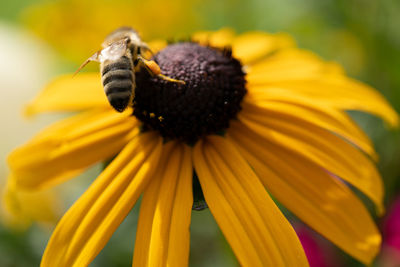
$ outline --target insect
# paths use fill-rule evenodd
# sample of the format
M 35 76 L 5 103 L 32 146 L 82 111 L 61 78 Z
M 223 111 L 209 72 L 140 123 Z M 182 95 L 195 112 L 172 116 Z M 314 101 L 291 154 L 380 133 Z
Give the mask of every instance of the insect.
M 121 112 L 125 110 L 134 101 L 136 84 L 135 81 L 135 73 L 144 67 L 152 76 L 156 76 L 169 82 L 185 84 L 185 81 L 173 79 L 162 74 L 159 66 L 154 61 L 145 59 L 141 54 L 147 51 L 153 54 L 147 44 L 141 40 L 137 32 L 133 29 L 129 27 L 121 27 L 111 33 L 107 36 L 102 44 L 103 49 L 96 52 L 81 65 L 75 73 L 76 74 L 91 61 L 100 62 L 100 68 L 104 90 L 110 104 L 116 111 Z

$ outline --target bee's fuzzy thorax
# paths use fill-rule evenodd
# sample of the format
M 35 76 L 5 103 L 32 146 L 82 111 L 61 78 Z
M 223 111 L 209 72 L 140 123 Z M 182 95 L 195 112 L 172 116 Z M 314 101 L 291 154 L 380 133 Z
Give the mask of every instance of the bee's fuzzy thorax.
M 169 77 L 185 81 L 184 85 L 163 80 L 157 77 L 151 77 L 145 70 L 137 73 L 137 84 L 134 108 L 134 115 L 144 123 L 144 127 L 159 131 L 165 139 L 178 139 L 193 144 L 199 138 L 205 135 L 223 132 L 229 125 L 229 121 L 234 118 L 241 108 L 240 104 L 246 92 L 244 75 L 240 62 L 234 58 L 228 49 L 220 50 L 190 42 L 182 42 L 170 45 L 155 55 L 154 59 L 160 67 L 163 74 Z

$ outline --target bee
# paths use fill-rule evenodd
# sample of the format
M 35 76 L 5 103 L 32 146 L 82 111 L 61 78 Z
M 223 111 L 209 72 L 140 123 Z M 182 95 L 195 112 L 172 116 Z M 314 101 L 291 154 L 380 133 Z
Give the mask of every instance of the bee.
M 129 27 L 121 27 L 111 33 L 107 36 L 102 44 L 103 49 L 96 52 L 81 65 L 75 73 L 76 74 L 91 61 L 100 62 L 101 79 L 105 93 L 111 106 L 118 112 L 123 112 L 129 105 L 133 103 L 136 85 L 135 80 L 135 73 L 144 67 L 152 76 L 156 76 L 169 82 L 185 84 L 185 81 L 173 79 L 162 74 L 160 68 L 157 63 L 152 60 L 148 60 L 143 57 L 141 53 L 148 52 L 153 54 L 147 44 L 141 40 L 137 32 L 133 29 Z

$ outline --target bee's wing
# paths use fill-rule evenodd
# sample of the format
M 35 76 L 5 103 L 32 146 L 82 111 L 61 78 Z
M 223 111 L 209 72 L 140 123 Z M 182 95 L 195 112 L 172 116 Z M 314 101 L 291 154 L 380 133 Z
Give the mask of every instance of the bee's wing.
M 125 55 L 127 51 L 127 41 L 125 40 L 120 40 L 111 44 L 105 48 L 96 52 L 81 65 L 74 74 L 74 76 L 83 68 L 90 62 L 93 61 L 99 62 L 101 63 L 107 60 L 115 61 L 116 60 Z
M 120 58 L 126 54 L 128 47 L 127 43 L 129 39 L 123 39 L 110 44 L 110 45 L 105 48 L 101 50 L 99 55 L 98 56 L 98 60 L 99 62 L 103 62 L 107 60 L 114 61 Z

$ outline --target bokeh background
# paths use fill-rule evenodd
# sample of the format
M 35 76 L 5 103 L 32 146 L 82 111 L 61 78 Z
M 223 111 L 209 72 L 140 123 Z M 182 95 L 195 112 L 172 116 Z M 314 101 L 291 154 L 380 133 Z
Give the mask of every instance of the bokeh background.
M 192 32 L 202 30 L 215 30 L 229 26 L 239 33 L 251 30 L 259 30 L 271 32 L 288 32 L 294 37 L 300 47 L 314 51 L 324 59 L 341 63 L 349 75 L 368 83 L 382 92 L 396 110 L 400 112 L 400 0 L 222 0 L 218 1 L 204 0 L 152 0 L 144 1 L 106 0 L 46 0 L 18 0 L 12 1 L 0 0 L 0 176 L 0 187 L 4 186 L 8 171 L 5 163 L 7 153 L 26 140 L 41 128 L 64 115 L 56 114 L 46 114 L 27 120 L 22 117 L 23 106 L 53 77 L 62 73 L 75 71 L 78 65 L 95 51 L 107 33 L 121 25 L 129 25 L 137 28 L 145 40 L 164 38 L 170 40 L 188 38 Z M 384 242 L 382 251 L 373 266 L 400 266 L 400 169 L 400 131 L 389 130 L 382 121 L 371 116 L 357 112 L 350 112 L 372 139 L 380 156 L 379 167 L 385 183 L 387 216 L 375 219 L 384 235 Z M 30 224 L 29 220 L 10 221 L 3 210 L 0 215 L 0 266 L 38 266 L 42 252 L 54 226 L 53 222 Z M 239 266 L 208 209 L 192 213 L 190 266 Z M 296 220 L 294 216 L 284 210 L 298 232 L 313 266 L 362 266 Z M 130 266 L 135 237 L 138 209 L 135 208 L 91 266 Z M 53 204 L 57 206 L 56 217 L 68 208 L 88 186 L 101 170 L 101 166 L 95 166 L 82 176 L 56 189 L 57 197 Z M 98 66 L 91 63 L 86 70 L 96 70 Z

